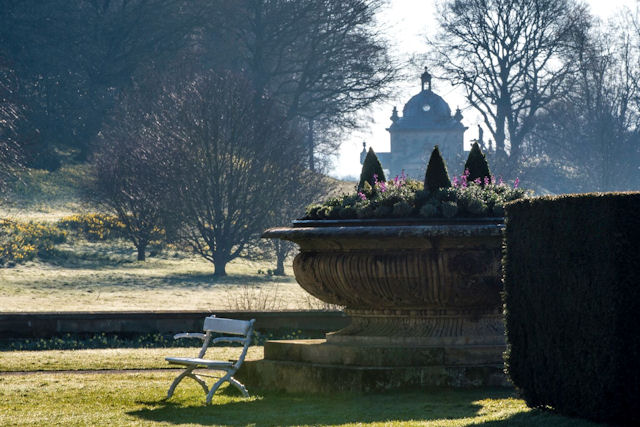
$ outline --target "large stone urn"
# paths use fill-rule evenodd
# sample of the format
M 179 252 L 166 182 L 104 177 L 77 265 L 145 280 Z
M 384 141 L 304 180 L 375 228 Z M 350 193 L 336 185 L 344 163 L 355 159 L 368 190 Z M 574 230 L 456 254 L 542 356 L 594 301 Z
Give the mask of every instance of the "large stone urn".
M 264 359 L 330 366 L 367 368 L 376 371 L 375 380 L 362 387 L 353 385 L 354 379 L 346 389 L 366 389 L 413 385 L 497 385 L 505 383 L 502 373 L 502 355 L 505 345 L 501 297 L 501 256 L 503 223 L 501 218 L 447 221 L 391 220 L 295 221 L 292 227 L 268 229 L 262 237 L 283 239 L 298 243 L 300 250 L 293 263 L 296 280 L 305 290 L 322 301 L 343 306 L 352 323 L 342 330 L 327 334 L 326 340 L 266 343 Z M 343 370 L 335 379 L 330 375 L 326 379 L 334 384 L 349 376 Z M 380 369 L 390 370 L 385 378 L 380 378 Z

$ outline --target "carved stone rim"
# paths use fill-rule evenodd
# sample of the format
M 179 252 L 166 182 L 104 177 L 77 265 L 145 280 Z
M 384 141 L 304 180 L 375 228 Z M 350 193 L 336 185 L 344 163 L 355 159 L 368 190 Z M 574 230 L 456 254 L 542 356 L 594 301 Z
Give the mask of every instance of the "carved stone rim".
M 296 242 L 316 238 L 341 238 L 356 239 L 405 238 L 460 237 L 480 237 L 501 236 L 505 226 L 502 222 L 473 223 L 427 224 L 423 223 L 396 225 L 361 223 L 355 222 L 348 225 L 341 224 L 318 226 L 310 224 L 302 226 L 270 228 L 262 234 L 262 238 L 278 238 Z
M 426 308 L 422 307 L 416 308 L 383 309 L 351 308 L 346 307 L 344 311 L 349 317 L 372 318 L 395 318 L 393 319 L 408 318 L 414 319 L 423 318 L 457 318 L 464 316 L 471 318 L 490 318 L 503 319 L 502 308 L 487 308 L 481 309 L 475 308 L 446 306 L 446 308 Z
M 456 225 L 467 224 L 471 225 L 482 224 L 504 224 L 504 217 L 487 217 L 465 218 L 433 218 L 429 219 L 423 218 L 414 218 L 408 217 L 406 218 L 369 218 L 365 219 L 307 220 L 299 219 L 292 222 L 293 228 L 314 227 L 356 226 L 381 226 L 390 225 L 394 226 L 401 225 Z

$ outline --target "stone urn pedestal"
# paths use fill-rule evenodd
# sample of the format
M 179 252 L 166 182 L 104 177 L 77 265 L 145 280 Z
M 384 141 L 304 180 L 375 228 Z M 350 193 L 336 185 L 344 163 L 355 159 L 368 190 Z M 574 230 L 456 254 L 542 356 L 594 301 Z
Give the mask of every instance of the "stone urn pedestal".
M 451 386 L 458 387 L 507 385 L 502 360 L 505 344 L 501 297 L 502 218 L 476 220 L 436 221 L 386 220 L 296 221 L 292 227 L 268 229 L 262 237 L 290 240 L 301 246 L 293 264 L 296 280 L 307 291 L 324 302 L 344 306 L 352 322 L 346 328 L 327 334 L 324 340 L 267 341 L 264 360 L 248 363 L 241 376 L 249 385 L 293 391 L 368 391 L 410 387 Z

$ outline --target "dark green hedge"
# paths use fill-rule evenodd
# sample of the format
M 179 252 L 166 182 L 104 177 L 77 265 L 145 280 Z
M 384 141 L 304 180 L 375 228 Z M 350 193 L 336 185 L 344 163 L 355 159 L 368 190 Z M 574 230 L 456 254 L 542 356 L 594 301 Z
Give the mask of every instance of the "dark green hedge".
M 597 421 L 640 425 L 640 279 L 640 192 L 572 195 L 526 199 L 506 205 L 506 246 L 504 259 L 505 287 L 505 312 L 508 347 L 506 358 L 507 372 L 530 407 L 550 407 L 563 414 L 588 418 Z

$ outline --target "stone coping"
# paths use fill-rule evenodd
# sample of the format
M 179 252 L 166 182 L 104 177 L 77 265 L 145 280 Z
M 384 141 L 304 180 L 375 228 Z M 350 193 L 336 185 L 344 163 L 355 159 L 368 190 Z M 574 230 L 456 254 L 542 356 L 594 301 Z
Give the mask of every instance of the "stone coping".
M 431 238 L 436 237 L 501 236 L 505 226 L 501 223 L 466 223 L 464 224 L 417 224 L 411 225 L 407 224 L 399 225 L 358 225 L 354 224 L 349 226 L 337 224 L 332 226 L 283 227 L 267 229 L 262 235 L 263 238 L 277 238 L 294 241 L 299 241 L 317 238 L 366 239 L 397 238 Z
M 44 317 L 54 316 L 65 317 L 81 317 L 89 315 L 100 317 L 118 317 L 122 316 L 145 317 L 156 316 L 163 317 L 168 315 L 177 317 L 186 316 L 190 317 L 194 315 L 216 315 L 220 317 L 248 317 L 252 315 L 256 315 L 260 317 L 278 317 L 282 316 L 303 317 L 319 314 L 330 316 L 342 317 L 347 316 L 341 311 L 311 310 L 262 311 L 215 310 L 204 311 L 202 310 L 146 310 L 142 311 L 128 310 L 94 310 L 92 311 L 45 311 L 13 312 L 0 312 L 0 321 L 4 318 L 16 316 L 21 317 L 27 316 Z
M 504 224 L 504 217 L 453 218 L 433 218 L 429 219 L 423 218 L 414 218 L 408 217 L 406 218 L 377 218 L 355 219 L 338 219 L 334 220 L 330 219 L 322 220 L 307 220 L 299 219 L 292 222 L 293 228 L 314 227 L 351 226 L 373 226 L 396 225 L 440 225 L 479 224 Z
M 344 328 L 350 321 L 348 316 L 340 311 L 323 311 L 319 310 L 303 311 L 258 312 L 252 311 L 174 311 L 160 310 L 156 311 L 98 311 L 76 312 L 0 312 L 0 338 L 34 337 L 43 338 L 69 333 L 170 333 L 201 330 L 203 319 L 211 315 L 245 320 L 256 319 L 256 329 L 263 331 L 294 330 L 317 331 L 324 333 Z

